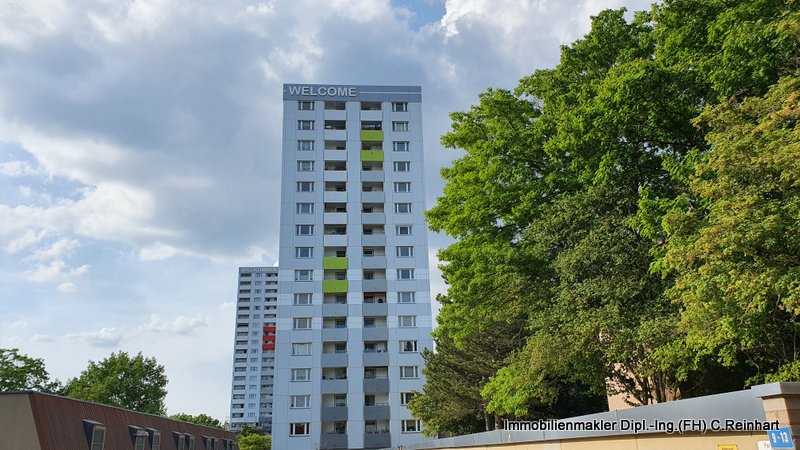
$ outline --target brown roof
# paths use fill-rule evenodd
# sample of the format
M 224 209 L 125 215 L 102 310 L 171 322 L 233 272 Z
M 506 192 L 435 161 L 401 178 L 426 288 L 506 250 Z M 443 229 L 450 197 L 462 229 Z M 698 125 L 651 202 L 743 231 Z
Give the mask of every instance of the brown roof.
M 225 430 L 174 420 L 167 418 L 79 400 L 35 392 L 9 393 L 0 395 L 28 395 L 42 450 L 90 450 L 84 424 L 85 420 L 98 422 L 106 426 L 106 433 L 104 450 L 134 450 L 134 445 L 129 426 L 138 427 L 142 429 L 155 429 L 161 432 L 161 450 L 178 450 L 173 432 L 186 433 L 194 436 L 196 441 L 195 450 L 205 450 L 203 436 L 218 438 L 217 450 L 224 450 L 229 448 L 223 445 L 224 440 L 235 441 L 235 433 Z M 150 449 L 150 442 L 145 448 Z

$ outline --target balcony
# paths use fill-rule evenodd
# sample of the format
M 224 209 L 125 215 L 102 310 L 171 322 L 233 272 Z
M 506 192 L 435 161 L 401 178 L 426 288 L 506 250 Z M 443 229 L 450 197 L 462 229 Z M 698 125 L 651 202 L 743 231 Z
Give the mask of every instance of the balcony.
M 324 212 L 324 224 L 328 225 L 329 224 L 347 224 L 347 212 Z
M 374 170 L 370 171 L 361 171 L 361 182 L 383 182 L 385 179 L 385 174 L 383 170 Z M 363 162 L 363 157 L 362 160 Z
M 348 292 L 348 280 L 323 280 L 323 293 L 344 293 Z
M 364 435 L 364 448 L 367 449 L 375 448 L 376 449 L 387 448 L 391 447 L 391 434 L 388 432 L 371 432 L 373 433 L 366 432 Z
M 384 141 L 384 135 L 383 130 L 363 130 L 363 128 L 360 132 L 360 141 Z
M 323 269 L 328 270 L 346 270 L 348 267 L 348 261 L 347 257 L 323 257 Z
M 326 329 L 322 329 L 321 337 L 323 341 L 348 341 L 348 328 L 330 328 Z
M 363 304 L 362 307 L 362 314 L 365 316 L 376 316 L 381 315 L 385 316 L 388 315 L 388 304 L 384 303 Z M 375 338 L 376 340 L 380 340 L 380 338 Z
M 362 331 L 362 336 L 364 340 L 388 340 L 388 328 L 384 327 L 376 328 L 369 328 L 365 327 Z M 388 307 L 385 303 L 384 305 L 362 305 L 363 310 L 372 309 L 370 308 L 364 308 L 364 306 L 375 307 L 383 307 L 385 311 L 388 311 Z
M 348 243 L 348 236 L 345 234 L 337 235 L 332 234 L 328 235 L 324 235 L 323 241 L 323 245 L 327 247 L 328 246 L 341 247 L 346 247 Z
M 361 199 L 362 203 L 385 203 L 385 192 L 380 191 L 378 192 L 361 192 Z
M 373 212 L 371 213 L 362 213 L 362 224 L 367 225 L 384 225 L 386 222 L 386 217 L 385 213 L 381 212 Z
M 347 317 L 349 312 L 347 304 L 327 304 L 323 303 L 322 308 L 322 313 L 323 317 L 340 316 Z
M 343 182 L 347 181 L 348 176 L 346 170 L 328 170 L 327 167 L 324 173 L 324 181 L 332 181 Z
M 387 280 L 383 279 L 375 279 L 371 280 L 362 280 L 362 291 L 367 292 L 383 292 L 387 291 Z M 363 236 L 363 238 L 371 237 L 372 238 L 379 236 Z M 385 236 L 381 236 L 384 240 L 385 244 Z M 364 243 L 364 245 L 369 245 L 371 244 Z
M 380 405 L 364 406 L 364 417 L 373 420 L 390 420 L 390 408 L 388 404 Z
M 347 191 L 328 191 L 326 190 L 323 194 L 323 198 L 324 202 L 329 203 L 347 203 Z
M 322 368 L 348 366 L 348 357 L 347 353 L 323 353 L 321 356 L 321 364 Z
M 348 389 L 348 379 L 323 379 L 321 382 L 321 393 L 323 394 L 346 393 Z
M 348 406 L 323 406 L 321 409 L 321 416 L 320 414 L 321 421 L 346 421 L 348 417 Z
M 320 436 L 320 446 L 317 448 L 324 449 L 348 449 L 348 443 L 347 434 L 327 433 L 322 433 Z M 346 420 L 346 416 L 345 418 L 341 420 Z
M 365 256 L 362 259 L 362 267 L 365 269 L 386 269 L 387 260 L 385 256 L 373 256 L 369 257 Z M 369 237 L 376 237 L 374 235 Z M 368 236 L 364 236 L 365 239 Z
M 361 161 L 368 162 L 373 162 L 384 161 L 384 152 L 381 150 L 361 150 Z M 364 133 L 364 131 L 361 132 Z M 382 131 L 379 132 L 382 133 Z
M 377 352 L 371 353 L 365 352 L 363 355 L 363 366 L 388 366 L 390 358 L 389 353 L 385 352 Z M 379 331 L 374 329 L 370 330 L 365 329 L 364 332 L 371 331 Z M 387 333 L 388 333 L 388 330 L 379 330 Z M 388 383 L 387 385 L 387 392 L 388 390 Z M 388 382 L 388 378 L 386 381 Z

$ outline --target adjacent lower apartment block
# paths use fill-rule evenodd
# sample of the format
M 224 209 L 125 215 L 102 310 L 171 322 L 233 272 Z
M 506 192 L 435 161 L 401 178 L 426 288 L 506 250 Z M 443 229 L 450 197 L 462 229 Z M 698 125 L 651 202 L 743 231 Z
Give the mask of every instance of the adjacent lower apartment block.
M 2 392 L 0 396 L 0 450 L 233 450 L 237 448 L 234 434 L 228 431 L 84 401 L 36 392 Z
M 286 84 L 284 90 L 279 274 L 275 339 L 274 391 L 272 399 L 273 449 L 353 449 L 399 447 L 423 441 L 420 424 L 406 406 L 413 393 L 424 386 L 422 350 L 432 347 L 430 334 L 432 322 L 424 204 L 421 90 L 419 86 L 343 86 Z

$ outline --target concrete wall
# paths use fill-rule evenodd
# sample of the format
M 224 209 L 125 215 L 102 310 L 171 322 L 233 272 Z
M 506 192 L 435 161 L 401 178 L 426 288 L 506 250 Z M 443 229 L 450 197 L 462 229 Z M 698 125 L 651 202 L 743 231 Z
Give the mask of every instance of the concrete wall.
M 11 395 L 0 396 L 0 450 L 39 450 L 40 446 L 30 401 L 29 395 L 25 394 Z

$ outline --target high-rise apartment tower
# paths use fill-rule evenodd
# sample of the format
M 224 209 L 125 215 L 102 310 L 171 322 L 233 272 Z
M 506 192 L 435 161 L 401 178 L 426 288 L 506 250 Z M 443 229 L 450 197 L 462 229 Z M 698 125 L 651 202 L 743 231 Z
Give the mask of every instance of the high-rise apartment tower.
M 423 387 L 421 350 L 431 347 L 431 307 L 424 205 L 421 88 L 408 86 L 306 85 L 284 84 L 281 215 L 272 434 L 274 449 L 355 449 L 393 447 L 421 441 L 420 424 L 405 407 L 413 392 Z
M 230 429 L 234 431 L 241 431 L 243 424 L 260 428 L 266 433 L 272 432 L 273 385 L 275 349 L 276 312 L 278 289 L 278 268 L 274 267 L 239 267 L 233 364 Z

